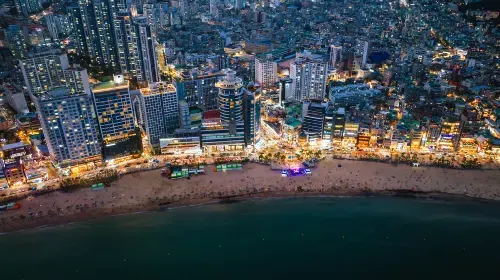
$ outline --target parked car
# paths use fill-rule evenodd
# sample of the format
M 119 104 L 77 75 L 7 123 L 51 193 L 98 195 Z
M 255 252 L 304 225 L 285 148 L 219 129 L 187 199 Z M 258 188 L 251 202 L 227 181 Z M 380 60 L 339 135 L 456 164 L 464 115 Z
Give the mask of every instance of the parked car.
M 282 170 L 281 175 L 283 177 L 287 177 L 288 175 L 288 174 L 287 170 Z

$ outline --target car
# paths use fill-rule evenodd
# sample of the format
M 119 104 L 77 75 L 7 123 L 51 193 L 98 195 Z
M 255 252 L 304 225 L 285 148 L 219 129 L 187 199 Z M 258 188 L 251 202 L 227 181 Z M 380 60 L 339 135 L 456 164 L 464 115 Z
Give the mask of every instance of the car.
M 288 174 L 287 170 L 282 170 L 281 175 L 283 177 L 287 177 L 288 175 Z
M 310 169 L 305 169 L 305 174 L 309 174 L 308 175 L 312 173 Z

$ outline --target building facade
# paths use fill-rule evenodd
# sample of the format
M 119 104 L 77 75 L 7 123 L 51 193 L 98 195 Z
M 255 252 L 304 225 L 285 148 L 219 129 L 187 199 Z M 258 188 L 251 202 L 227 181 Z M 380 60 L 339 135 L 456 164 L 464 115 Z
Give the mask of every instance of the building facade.
M 313 54 L 307 51 L 303 53 L 296 53 L 296 60 L 290 64 L 290 77 L 293 81 L 292 88 L 293 86 L 294 97 L 296 101 L 311 100 L 323 100 L 325 96 L 326 81 L 328 64 L 323 55 Z
M 146 17 L 135 17 L 134 21 L 136 29 L 137 39 L 137 46 L 135 49 L 139 52 L 140 72 L 138 70 L 136 74 L 139 82 L 147 81 L 149 83 L 155 83 L 160 81 L 160 77 L 158 61 L 158 57 L 156 49 L 157 42 L 155 37 L 153 33 L 151 25 Z
M 90 88 L 87 71 L 86 69 L 78 67 L 70 67 L 67 55 L 55 50 L 46 52 L 28 54 L 28 58 L 19 61 L 19 65 L 21 69 L 25 83 L 31 96 L 41 94 L 54 88 L 63 87 L 67 87 L 71 93 L 83 93 L 90 94 Z
M 24 16 L 25 17 L 26 17 L 31 14 L 36 13 L 41 11 L 42 9 L 41 1 L 39 0 L 15 0 L 15 5 L 19 14 Z
M 143 117 L 144 127 L 150 143 L 153 147 L 160 145 L 160 138 L 169 138 L 180 125 L 179 120 L 178 103 L 177 92 L 175 88 L 172 84 L 168 84 L 164 82 L 151 83 L 147 88 L 140 89 L 140 103 L 141 113 Z
M 113 81 L 99 84 L 93 87 L 92 92 L 93 100 L 98 120 L 101 139 L 103 146 L 103 155 L 105 159 L 113 159 L 119 157 L 142 153 L 142 145 L 139 131 L 135 130 L 134 117 L 131 96 L 129 90 L 129 85 L 122 75 L 115 75 Z
M 261 103 L 262 89 L 258 87 L 247 87 L 244 91 L 244 117 L 245 137 L 246 145 L 251 146 L 255 145 L 260 139 L 261 123 Z
M 6 29 L 6 31 L 5 31 L 9 48 L 14 58 L 19 59 L 23 59 L 25 56 L 25 52 L 27 47 L 27 43 L 25 38 L 21 29 L 18 25 L 9 25 Z
M 114 24 L 118 11 L 125 8 L 125 4 L 123 0 L 78 0 L 79 13 L 70 9 L 71 14 L 70 17 L 74 25 L 72 37 L 84 40 L 87 52 L 80 54 L 89 56 L 92 64 L 117 70 L 118 68 L 118 57 L 115 38 L 115 28 Z M 78 34 L 81 31 L 79 27 L 83 28 L 83 34 Z M 79 25 L 81 21 L 81 27 Z
M 201 106 L 205 111 L 209 111 L 218 109 L 218 88 L 216 87 L 216 83 L 221 80 L 224 74 L 220 72 L 203 72 L 193 71 L 189 72 L 184 72 L 180 73 L 180 77 L 176 79 L 176 86 L 180 100 L 185 100 L 189 106 Z
M 35 98 L 35 105 L 40 119 L 43 132 L 45 136 L 51 157 L 62 166 L 65 166 L 94 161 L 98 161 L 102 160 L 101 147 L 99 136 L 98 126 L 91 95 L 83 92 L 79 93 L 72 93 L 66 88 L 57 88 L 40 95 Z
M 255 81 L 265 88 L 273 87 L 278 80 L 277 69 L 277 63 L 272 59 L 272 55 L 268 55 L 265 57 L 255 57 Z
M 216 86 L 219 90 L 219 109 L 221 116 L 221 122 L 229 124 L 243 121 L 243 93 L 242 88 L 243 84 L 241 78 L 236 77 L 236 72 L 232 70 L 226 70 L 224 79 L 218 82 Z

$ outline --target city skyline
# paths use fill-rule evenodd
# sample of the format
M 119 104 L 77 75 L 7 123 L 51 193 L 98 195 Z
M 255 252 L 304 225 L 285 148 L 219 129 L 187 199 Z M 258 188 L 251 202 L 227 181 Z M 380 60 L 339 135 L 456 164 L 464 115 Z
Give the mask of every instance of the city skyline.
M 488 1 L 450 0 L 300 0 L 82 0 L 60 1 L 17 0 L 2 2 L 0 22 L 0 196 L 0 206 L 30 203 L 23 199 L 29 194 L 77 190 L 97 192 L 90 197 L 103 197 L 99 210 L 113 204 L 118 195 L 97 194 L 99 190 L 123 186 L 123 207 L 140 210 L 138 201 L 153 208 L 170 200 L 190 202 L 266 194 L 300 194 L 305 191 L 338 195 L 344 192 L 393 194 L 399 191 L 451 194 L 498 200 L 500 190 L 490 181 L 497 178 L 500 165 L 500 11 Z M 453 179 L 432 188 L 410 176 L 413 172 L 425 174 L 439 181 L 438 168 L 457 169 L 472 177 L 470 169 L 488 172 L 475 187 Z M 369 178 L 379 178 L 378 169 L 399 173 L 397 186 L 386 171 L 385 184 Z M 367 171 L 354 180 L 352 175 L 341 172 L 332 179 L 333 170 L 356 172 Z M 263 185 L 252 189 L 248 173 Z M 230 175 L 233 170 L 241 170 L 245 176 Z M 186 178 L 197 184 L 181 183 Z M 145 188 L 144 193 L 130 188 Z

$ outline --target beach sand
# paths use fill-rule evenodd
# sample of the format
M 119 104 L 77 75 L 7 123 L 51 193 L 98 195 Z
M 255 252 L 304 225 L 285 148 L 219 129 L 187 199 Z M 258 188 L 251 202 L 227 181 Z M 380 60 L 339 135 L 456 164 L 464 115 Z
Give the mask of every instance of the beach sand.
M 407 165 L 396 165 L 374 162 L 328 159 L 321 162 L 313 169 L 311 175 L 294 177 L 281 177 L 280 171 L 272 171 L 269 166 L 254 163 L 246 164 L 242 171 L 214 172 L 211 166 L 207 166 L 205 175 L 194 176 L 189 179 L 170 180 L 162 177 L 160 169 L 124 175 L 110 187 L 93 192 L 90 188 L 78 190 L 68 193 L 57 191 L 48 194 L 21 200 L 21 209 L 0 213 L 0 232 L 8 232 L 37 227 L 55 225 L 113 215 L 143 211 L 157 210 L 166 207 L 203 203 L 228 198 L 236 199 L 259 196 L 320 195 L 348 195 L 407 194 L 426 197 L 449 195 L 483 199 L 500 200 L 500 172 L 496 170 L 460 170 L 429 167 L 411 167 Z

